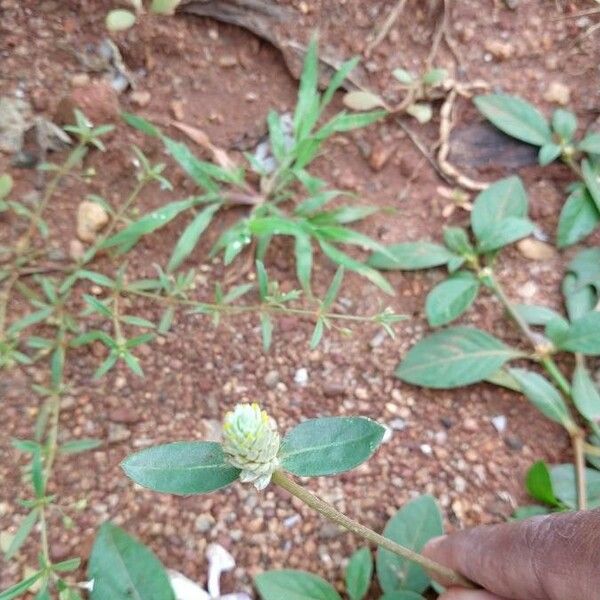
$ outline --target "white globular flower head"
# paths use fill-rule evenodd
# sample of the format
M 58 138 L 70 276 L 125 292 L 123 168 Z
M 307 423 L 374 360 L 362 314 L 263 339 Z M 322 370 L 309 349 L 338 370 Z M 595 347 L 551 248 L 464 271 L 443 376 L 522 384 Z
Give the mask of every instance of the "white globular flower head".
M 241 470 L 240 477 L 241 482 L 251 482 L 259 490 L 264 489 L 270 481 L 273 473 L 279 466 L 277 455 L 280 445 L 280 438 L 275 421 L 255 403 L 250 404 L 238 404 L 233 411 L 227 413 L 224 420 L 223 431 L 223 450 L 230 464 Z

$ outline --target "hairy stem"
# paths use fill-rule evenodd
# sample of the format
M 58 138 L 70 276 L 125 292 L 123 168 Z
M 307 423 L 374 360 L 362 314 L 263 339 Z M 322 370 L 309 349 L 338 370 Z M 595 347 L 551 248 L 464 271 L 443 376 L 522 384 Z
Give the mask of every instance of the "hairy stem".
M 340 512 L 332 506 L 293 481 L 283 471 L 276 471 L 272 477 L 272 482 L 281 487 L 332 522 L 340 526 L 370 542 L 417 564 L 450 585 L 474 589 L 475 585 L 455 571 L 436 562 L 377 533 Z

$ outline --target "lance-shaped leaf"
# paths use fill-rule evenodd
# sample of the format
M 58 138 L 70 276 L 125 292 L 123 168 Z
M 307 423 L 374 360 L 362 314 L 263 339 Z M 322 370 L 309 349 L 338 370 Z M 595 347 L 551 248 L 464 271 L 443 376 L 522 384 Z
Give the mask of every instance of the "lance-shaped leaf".
M 372 267 L 383 270 L 412 270 L 425 269 L 444 265 L 457 256 L 442 245 L 430 242 L 423 241 L 419 242 L 409 242 L 391 245 L 387 247 L 388 253 L 375 252 L 369 259 L 368 264 Z
M 497 339 L 481 330 L 467 327 L 453 327 L 433 334 L 417 343 L 408 353 L 395 372 L 400 379 L 412 384 L 441 389 L 458 387 L 482 381 L 496 372 L 509 360 L 522 356 L 521 352 L 507 346 Z
M 574 427 L 574 424 L 564 400 L 557 389 L 546 379 L 541 375 L 535 372 L 517 368 L 513 368 L 508 371 L 518 383 L 522 391 L 525 395 L 538 410 L 548 418 L 568 428 Z
M 88 576 L 94 583 L 90 596 L 92 600 L 160 600 L 176 600 L 164 568 L 159 560 L 150 550 L 117 526 L 106 522 L 100 528 L 93 546 L 88 567 Z
M 469 308 L 477 296 L 480 284 L 477 278 L 470 271 L 460 271 L 433 288 L 428 295 L 426 301 L 426 313 L 429 324 L 433 327 L 441 326 L 450 322 L 457 318 Z
M 367 460 L 375 451 L 383 439 L 385 428 L 376 422 L 364 417 L 325 417 L 305 421 L 295 427 L 284 437 L 279 454 L 281 464 L 284 469 L 298 476 L 313 476 L 330 475 L 350 470 Z
M 177 442 L 148 448 L 131 455 L 124 460 L 121 465 L 126 474 L 138 484 L 156 491 L 181 495 L 208 493 L 226 486 L 238 478 L 239 470 L 229 464 L 219 443 L 197 441 L 195 442 Z
M 362 600 L 366 595 L 369 589 L 373 572 L 373 559 L 369 548 L 362 548 L 354 552 L 351 556 L 345 572 L 346 590 L 350 600 Z
M 595 356 L 600 355 L 600 312 L 596 311 L 591 311 L 582 317 L 573 321 L 567 330 L 562 333 L 558 346 L 561 350 L 567 350 L 571 352 L 579 352 L 583 354 Z
M 588 420 L 596 423 L 600 423 L 600 392 L 592 379 L 588 370 L 584 365 L 577 365 L 573 375 L 572 388 L 572 393 L 573 401 L 579 413 Z
M 561 211 L 557 231 L 557 245 L 560 247 L 565 247 L 578 242 L 582 240 L 590 234 L 600 223 L 600 211 L 594 202 L 591 196 L 585 187 L 579 186 L 568 197 Z

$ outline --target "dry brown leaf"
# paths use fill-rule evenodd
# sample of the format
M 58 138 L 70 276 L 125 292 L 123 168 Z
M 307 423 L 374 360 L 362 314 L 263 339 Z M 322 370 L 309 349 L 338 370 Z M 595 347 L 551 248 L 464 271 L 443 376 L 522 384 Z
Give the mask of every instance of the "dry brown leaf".
M 201 129 L 188 125 L 180 121 L 172 121 L 171 124 L 186 135 L 193 141 L 200 146 L 208 150 L 211 154 L 215 163 L 226 169 L 232 169 L 237 167 L 236 162 L 232 159 L 229 156 L 225 150 L 213 144 L 207 134 Z

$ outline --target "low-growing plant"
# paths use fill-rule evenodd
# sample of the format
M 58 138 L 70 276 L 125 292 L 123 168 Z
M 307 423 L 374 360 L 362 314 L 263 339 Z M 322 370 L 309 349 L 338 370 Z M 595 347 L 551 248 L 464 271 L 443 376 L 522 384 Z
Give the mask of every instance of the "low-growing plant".
M 481 113 L 503 132 L 517 139 L 532 145 L 539 146 L 539 164 L 545 166 L 559 159 L 570 168 L 579 180 L 568 187 L 569 195 L 561 211 L 556 236 L 557 247 L 570 246 L 582 240 L 595 230 L 600 221 L 600 132 L 589 132 L 581 139 L 575 139 L 578 125 L 576 115 L 562 108 L 555 110 L 550 123 L 539 110 L 521 98 L 504 94 L 491 94 L 475 97 L 474 102 Z
M 0 600 L 15 598 L 34 588 L 39 600 L 45 600 L 56 592 L 60 600 L 76 600 L 80 593 L 66 573 L 77 568 L 79 558 L 53 563 L 48 519 L 60 516 L 65 527 L 72 527 L 74 512 L 85 508 L 85 498 L 73 505 L 63 505 L 57 495 L 47 493 L 57 459 L 96 448 L 102 443 L 95 439 L 65 439 L 59 433 L 62 403 L 70 388 L 65 372 L 72 357 L 83 345 L 105 346 L 105 355 L 94 375 L 101 378 L 121 361 L 135 374 L 144 375 L 135 349 L 172 329 L 177 309 L 210 316 L 216 326 L 222 317 L 249 313 L 259 315 L 264 348 L 271 344 L 275 315 L 286 314 L 308 319 L 316 324 L 310 343 L 314 348 L 329 328 L 348 333 L 343 324 L 373 322 L 393 335 L 392 325 L 403 317 L 387 309 L 365 316 L 335 312 L 334 305 L 342 283 L 345 265 L 385 287 L 390 285 L 373 269 L 351 258 L 333 245 L 340 240 L 380 248 L 375 242 L 339 224 L 354 221 L 374 211 L 350 206 L 330 211 L 318 210 L 338 193 L 322 190 L 321 181 L 307 174 L 304 169 L 330 134 L 373 122 L 378 115 L 369 114 L 357 119 L 340 114 L 316 132 L 311 131 L 317 119 L 354 61 L 345 64 L 322 98 L 315 89 L 316 44 L 312 43 L 298 101 L 297 142 L 293 156 L 286 154 L 286 166 L 279 165 L 279 175 L 266 177 L 273 187 L 260 217 L 253 213 L 253 224 L 261 223 L 269 235 L 286 234 L 293 228 L 300 279 L 308 289 L 312 267 L 312 249 L 306 228 L 340 265 L 322 299 L 299 290 L 282 291 L 276 281 L 269 280 L 261 255 L 256 262 L 257 283 L 245 283 L 226 289 L 218 281 L 214 283 L 214 300 L 207 303 L 194 297 L 195 270 L 174 271 L 190 253 L 213 214 L 224 205 L 240 172 L 197 160 L 184 146 L 160 134 L 167 145 L 177 149 L 174 153 L 198 178 L 198 182 L 207 182 L 206 195 L 169 204 L 139 219 L 133 217 L 137 201 L 148 185 L 158 184 L 163 190 L 172 186 L 164 175 L 165 164 L 152 164 L 139 148 L 132 148 L 136 179 L 128 196 L 117 207 L 112 205 L 101 195 L 89 195 L 85 202 L 103 212 L 103 229 L 96 231 L 92 242 L 68 263 L 51 257 L 46 240 L 52 237 L 47 214 L 66 177 L 83 179 L 93 177 L 93 171 L 85 170 L 86 178 L 80 176 L 82 163 L 91 147 L 100 151 L 106 150 L 101 138 L 112 130 L 112 125 L 95 126 L 78 110 L 75 124 L 65 128 L 76 142 L 62 164 L 44 163 L 39 168 L 52 176 L 38 201 L 33 206 L 14 198 L 13 182 L 8 174 L 0 176 L 0 218 L 10 220 L 16 232 L 24 231 L 12 245 L 0 247 L 0 369 L 14 369 L 16 366 L 47 365 L 46 377 L 31 387 L 42 398 L 32 439 L 14 440 L 14 447 L 29 456 L 24 478 L 31 484 L 31 496 L 21 501 L 27 512 L 13 536 L 3 540 L 7 559 L 15 556 L 33 532 L 39 532 L 39 568 L 0 595 Z M 206 206 L 185 230 L 165 270 L 156 265 L 156 278 L 133 279 L 128 275 L 127 256 L 140 237 L 204 202 Z M 292 192 L 290 177 L 295 177 L 315 192 L 306 202 L 298 205 L 298 215 L 286 219 L 279 205 Z M 157 323 L 130 312 L 131 299 L 160 303 L 165 308 Z M 100 270 L 98 256 L 113 252 L 110 271 Z M 269 119 L 277 145 L 277 114 Z M 236 255 L 234 245 L 225 244 L 225 252 Z M 12 316 L 9 309 L 19 306 L 19 315 Z M 264 235 L 259 241 L 266 248 L 268 241 Z M 281 232 L 275 225 L 288 224 Z M 251 302 L 242 303 L 253 292 Z M 135 122 L 150 127 L 142 120 Z
M 347 516 L 294 481 L 289 475 L 312 477 L 335 475 L 357 467 L 373 454 L 383 439 L 385 428 L 372 420 L 362 417 L 327 417 L 307 420 L 293 428 L 281 439 L 275 421 L 256 404 L 241 404 L 225 416 L 222 443 L 201 441 L 176 442 L 148 448 L 131 455 L 123 461 L 122 468 L 129 477 L 138 484 L 158 492 L 181 495 L 203 494 L 224 488 L 236 481 L 253 484 L 260 491 L 271 483 L 279 486 L 334 523 L 378 546 L 377 568 L 380 585 L 389 597 L 410 592 L 415 599 L 432 583 L 424 569 L 451 584 L 474 587 L 457 573 L 423 556 L 419 552 L 428 540 L 442 533 L 441 516 L 433 498 L 425 496 L 408 503 L 390 520 L 382 536 Z M 287 593 L 301 594 L 302 590 L 318 588 L 323 599 L 339 599 L 339 595 L 329 584 L 309 574 L 291 571 L 266 572 L 257 577 L 256 585 L 264 600 L 274 600 Z M 370 555 L 368 551 L 355 558 L 349 569 L 349 593 L 352 598 L 362 598 L 367 590 L 370 577 Z M 116 597 L 120 589 L 116 587 L 110 590 Z
M 470 217 L 471 234 L 460 227 L 447 227 L 443 234 L 444 244 L 421 241 L 397 244 L 387 248 L 396 257 L 391 261 L 386 254 L 374 254 L 369 261 L 375 268 L 409 270 L 446 266 L 450 276 L 430 290 L 425 303 L 425 314 L 432 328 L 447 325 L 468 310 L 482 289 L 491 293 L 500 301 L 509 317 L 515 322 L 531 349 L 527 351 L 509 346 L 483 330 L 464 326 L 452 326 L 427 336 L 411 348 L 396 369 L 396 376 L 409 384 L 438 389 L 455 388 L 484 381 L 522 392 L 546 417 L 562 425 L 571 437 L 576 465 L 559 467 L 561 494 L 556 494 L 565 506 L 576 504 L 580 508 L 600 504 L 600 491 L 594 483 L 598 477 L 596 471 L 585 467 L 586 456 L 596 466 L 600 455 L 600 393 L 586 365 L 586 357 L 600 355 L 600 247 L 583 250 L 569 264 L 562 285 L 567 317 L 545 306 L 513 304 L 494 273 L 495 262 L 502 248 L 531 234 L 534 224 L 527 218 L 528 204 L 525 190 L 519 177 L 509 177 L 493 184 L 475 198 Z M 570 353 L 575 367 L 570 377 L 566 376 L 553 358 L 559 353 Z M 506 364 L 516 360 L 529 360 L 545 371 L 547 378 L 536 371 L 518 367 L 506 368 Z M 568 481 L 572 484 L 568 496 L 560 495 L 569 487 Z
M 185 144 L 174 140 L 163 133 L 155 126 L 138 116 L 129 114 L 124 115 L 126 122 L 147 134 L 159 138 L 170 155 L 204 193 L 186 200 L 170 203 L 144 216 L 106 241 L 105 247 L 116 247 L 118 251 L 131 248 L 141 237 L 157 230 L 184 212 L 192 217 L 173 250 L 167 266 L 169 273 L 179 267 L 190 254 L 217 213 L 233 206 L 247 206 L 249 212 L 221 234 L 211 250 L 211 256 L 223 253 L 224 264 L 228 265 L 248 247 L 252 247 L 255 259 L 263 263 L 271 240 L 277 236 L 293 237 L 297 277 L 303 289 L 310 294 L 314 243 L 333 262 L 366 278 L 389 294 L 394 293 L 389 283 L 379 272 L 341 250 L 338 245 L 352 245 L 385 253 L 385 248 L 377 241 L 346 226 L 378 211 L 373 206 L 350 206 L 326 207 L 334 199 L 348 194 L 342 190 L 328 189 L 325 181 L 310 174 L 306 169 L 318 154 L 324 142 L 333 135 L 369 125 L 387 114 L 382 110 L 348 114 L 342 111 L 319 127 L 320 119 L 347 75 L 356 64 L 358 59 L 351 59 L 342 65 L 323 94 L 319 92 L 317 43 L 314 38 L 308 47 L 295 110 L 290 125 L 277 112 L 271 111 L 267 117 L 271 155 L 268 162 L 246 153 L 251 170 L 259 179 L 255 186 L 244 170 L 227 157 L 223 157 L 219 165 L 198 159 Z

